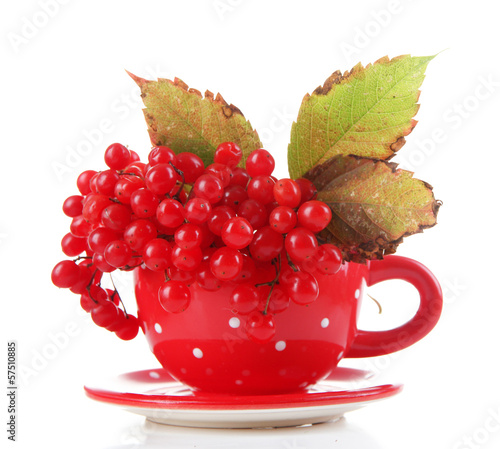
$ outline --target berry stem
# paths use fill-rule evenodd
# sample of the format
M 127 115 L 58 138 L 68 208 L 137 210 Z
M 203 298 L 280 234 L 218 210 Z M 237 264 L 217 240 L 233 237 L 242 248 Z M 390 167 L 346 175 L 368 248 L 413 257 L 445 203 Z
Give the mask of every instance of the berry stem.
M 111 301 L 113 301 L 114 296 L 117 295 L 122 306 L 126 317 L 128 320 L 128 314 L 126 310 L 126 308 L 116 287 L 111 273 L 110 274 L 110 279 L 113 286 L 114 291 L 110 298 Z
M 169 163 L 173 168 L 176 172 L 178 174 L 181 176 L 182 180 L 181 184 L 178 190 L 174 196 L 172 198 L 177 200 L 181 199 L 179 197 L 179 195 L 182 190 L 184 186 L 185 182 L 184 172 L 180 170 L 170 161 Z
M 288 265 L 295 271 L 293 272 L 297 272 L 299 271 L 298 269 L 292 261 L 288 253 L 287 252 L 287 257 Z

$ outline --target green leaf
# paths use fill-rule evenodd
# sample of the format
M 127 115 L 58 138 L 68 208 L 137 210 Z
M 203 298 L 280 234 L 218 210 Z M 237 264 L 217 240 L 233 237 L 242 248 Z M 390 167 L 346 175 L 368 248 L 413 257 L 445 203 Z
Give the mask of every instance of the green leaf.
M 356 156 L 338 155 L 309 171 L 305 176 L 313 182 L 318 189 L 318 199 L 328 204 L 332 211 L 332 219 L 328 227 L 320 234 L 320 238 L 336 245 L 342 250 L 346 260 L 360 262 L 370 259 L 379 259 L 394 252 L 405 236 L 420 232 L 435 225 L 437 215 L 441 202 L 435 200 L 431 186 L 423 181 L 413 178 L 413 173 L 397 168 L 396 163 Z
M 315 166 L 338 154 L 388 159 L 405 144 L 404 137 L 412 131 L 417 122 L 412 119 L 420 107 L 417 103 L 427 64 L 435 57 L 413 57 L 405 55 L 391 59 L 385 57 L 365 67 L 360 64 L 342 75 L 339 70 L 334 73 L 310 95 L 306 94 L 302 102 L 296 122 L 292 124 L 291 140 L 288 150 L 288 159 L 289 171 L 292 178 L 298 178 Z
M 167 146 L 177 153 L 189 151 L 198 155 L 206 165 L 213 163 L 213 156 L 218 145 L 223 142 L 230 141 L 237 143 L 243 151 L 243 160 L 252 151 L 262 147 L 259 136 L 237 107 L 226 102 L 219 93 L 215 96 L 209 91 L 205 91 L 205 99 L 197 89 L 190 88 L 181 80 L 175 77 L 174 81 L 166 79 L 158 79 L 158 81 L 149 81 L 128 73 L 141 88 L 141 96 L 146 107 L 144 113 L 151 141 L 154 146 Z

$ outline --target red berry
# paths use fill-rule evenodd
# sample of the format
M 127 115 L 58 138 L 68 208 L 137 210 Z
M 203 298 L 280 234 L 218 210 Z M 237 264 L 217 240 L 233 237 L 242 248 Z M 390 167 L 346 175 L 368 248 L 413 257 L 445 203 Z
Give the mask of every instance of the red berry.
M 261 344 L 269 342 L 275 335 L 276 331 L 274 319 L 272 315 L 268 314 L 265 315 L 259 311 L 255 311 L 248 317 L 245 329 L 247 335 L 251 340 Z
M 256 200 L 265 205 L 272 202 L 274 198 L 273 192 L 275 183 L 271 177 L 267 176 L 257 176 L 249 181 L 247 188 L 248 197 Z
M 292 274 L 289 279 L 287 284 L 285 285 L 286 291 L 292 301 L 300 305 L 305 305 L 313 302 L 319 297 L 319 288 L 317 280 L 310 273 L 298 271 Z
M 154 193 L 144 187 L 133 192 L 130 198 L 130 203 L 132 210 L 137 217 L 144 218 L 153 217 L 156 213 L 156 209 L 159 203 L 159 199 Z
M 90 185 L 90 181 L 97 173 L 96 171 L 92 170 L 86 170 L 79 175 L 77 179 L 77 186 L 79 190 L 82 195 L 86 195 L 90 193 L 91 191 Z
M 77 237 L 87 237 L 92 230 L 92 224 L 86 220 L 84 218 L 81 214 L 80 216 L 74 217 L 70 225 L 70 230 L 73 235 Z
M 116 184 L 120 178 L 119 174 L 114 170 L 106 170 L 98 174 L 95 182 L 97 190 L 97 192 L 101 194 L 109 197 L 114 195 L 114 190 Z
M 148 170 L 145 176 L 146 187 L 155 194 L 158 195 L 164 195 L 170 192 L 175 185 L 178 177 L 178 176 L 171 164 L 163 163 L 159 163 Z
M 87 241 L 85 238 L 77 237 L 70 233 L 67 233 L 63 238 L 61 242 L 61 246 L 63 253 L 69 257 L 76 257 L 87 249 Z
M 212 204 L 219 202 L 222 198 L 223 192 L 223 184 L 221 180 L 217 177 L 211 174 L 204 174 L 198 178 L 194 184 L 193 188 L 194 194 L 198 197 L 206 199 Z
M 74 262 L 69 260 L 65 260 L 58 263 L 53 269 L 51 275 L 51 279 L 54 285 L 60 288 L 69 288 L 76 284 L 80 277 L 80 269 L 78 265 Z
M 290 232 L 294 228 L 297 223 L 297 215 L 295 211 L 291 208 L 287 206 L 278 206 L 270 213 L 269 220 L 270 225 L 274 231 L 284 234 Z
M 189 306 L 191 299 L 191 293 L 188 287 L 182 282 L 171 280 L 166 282 L 159 288 L 158 295 L 159 301 L 164 310 L 171 313 L 179 313 L 185 310 Z
M 164 271 L 170 266 L 171 262 L 171 244 L 164 239 L 156 238 L 151 240 L 144 246 L 143 253 L 143 257 L 144 263 L 146 267 L 153 271 Z
M 152 167 L 159 164 L 167 164 L 171 161 L 175 166 L 176 160 L 176 156 L 173 150 L 167 147 L 163 146 L 156 146 L 158 147 L 153 147 L 148 156 L 149 167 Z
M 275 164 L 274 159 L 271 154 L 267 151 L 263 149 L 259 149 L 252 152 L 248 157 L 246 161 L 246 169 L 251 178 L 261 175 L 270 176 L 274 170 Z
M 225 244 L 229 247 L 237 249 L 241 249 L 249 245 L 253 237 L 253 229 L 250 223 L 244 217 L 235 217 L 226 221 L 222 228 L 221 236 Z
M 205 199 L 201 198 L 194 198 L 189 200 L 184 207 L 185 211 L 185 217 L 188 222 L 195 224 L 200 224 L 204 223 L 208 220 L 210 216 L 212 211 L 212 207 L 209 201 Z
M 221 288 L 222 285 L 222 281 L 216 278 L 211 271 L 210 266 L 208 262 L 201 263 L 196 272 L 196 280 L 198 285 L 204 289 L 210 291 L 215 291 Z
M 262 204 L 257 201 L 252 199 L 249 199 L 242 202 L 238 209 L 237 215 L 247 219 L 254 229 L 258 229 L 264 226 L 268 223 L 268 216 L 267 212 L 265 208 Z
M 239 167 L 235 167 L 233 168 L 232 169 L 232 174 L 230 182 L 230 185 L 237 185 L 246 188 L 247 185 L 250 179 L 250 176 L 246 170 L 246 169 Z
M 306 228 L 298 227 L 288 233 L 285 239 L 285 248 L 291 258 L 297 261 L 303 261 L 313 256 L 318 245 L 315 235 Z
M 322 245 L 317 248 L 314 254 L 314 260 L 316 267 L 318 271 L 324 274 L 333 274 L 337 273 L 340 269 L 342 265 L 342 254 L 339 248 L 331 244 L 326 243 Z
M 104 209 L 113 203 L 109 199 L 108 197 L 100 194 L 89 194 L 85 199 L 85 201 L 82 212 L 83 217 L 89 222 L 95 224 L 99 224 L 101 221 L 101 214 Z
M 177 154 L 176 159 L 176 168 L 183 172 L 184 179 L 186 184 L 192 184 L 203 174 L 205 169 L 204 164 L 201 158 L 196 155 L 188 152 L 184 152 Z
M 206 168 L 205 171 L 206 174 L 211 174 L 221 180 L 222 184 L 224 188 L 228 186 L 231 178 L 231 172 L 230 168 L 226 165 L 215 163 L 213 163 Z
M 299 206 L 301 199 L 301 193 L 299 185 L 293 180 L 287 178 L 283 179 L 279 179 L 274 186 L 274 197 L 278 204 L 284 206 L 295 208 Z
M 110 301 L 106 301 L 98 305 L 91 310 L 92 321 L 93 320 L 95 324 L 101 327 L 106 327 L 111 325 L 118 317 L 118 309 L 114 303 Z
M 104 256 L 107 263 L 112 266 L 117 268 L 121 268 L 129 264 L 131 260 L 132 256 L 132 250 L 128 244 L 121 240 L 115 240 L 107 245 L 104 252 Z
M 220 203 L 222 205 L 231 207 L 233 210 L 237 211 L 242 202 L 248 199 L 248 194 L 244 187 L 237 185 L 229 185 L 224 191 L 223 197 Z
M 115 331 L 116 336 L 119 338 L 126 341 L 131 340 L 137 336 L 139 329 L 139 323 L 138 319 L 134 316 L 129 314 L 124 322 L 125 323 L 122 327 Z
M 63 206 L 63 211 L 65 215 L 72 218 L 82 214 L 83 206 L 83 196 L 79 195 L 74 195 L 69 197 L 64 201 Z
M 235 249 L 227 247 L 221 247 L 215 251 L 210 260 L 210 268 L 215 277 L 224 281 L 234 279 L 241 271 L 243 263 L 243 258 L 241 253 Z
M 246 283 L 237 286 L 233 291 L 230 296 L 229 300 L 230 306 L 233 312 L 243 315 L 248 314 L 257 309 L 259 302 L 259 293 L 257 289 L 254 285 Z
M 130 151 L 124 146 L 118 143 L 114 143 L 109 146 L 106 150 L 104 155 L 104 159 L 107 166 L 115 170 L 119 170 L 125 168 L 129 163 L 131 158 Z
M 131 211 L 129 207 L 122 204 L 111 204 L 104 209 L 101 214 L 101 223 L 106 227 L 114 231 L 123 231 L 131 221 L 132 217 Z
M 330 207 L 322 201 L 313 200 L 303 203 L 299 208 L 297 214 L 300 225 L 315 233 L 322 231 L 331 222 L 332 214 Z
M 182 248 L 189 249 L 200 246 L 202 241 L 202 232 L 200 227 L 194 224 L 190 223 L 185 223 L 179 227 L 176 231 L 174 235 L 175 243 Z
M 93 266 L 103 273 L 110 273 L 114 271 L 115 271 L 116 267 L 114 267 L 107 263 L 107 262 L 103 254 L 95 253 L 92 257 Z
M 227 206 L 219 206 L 214 208 L 212 214 L 207 222 L 209 228 L 211 232 L 217 236 L 221 236 L 223 226 L 226 222 L 232 218 L 236 217 L 235 211 L 231 208 Z
M 184 209 L 182 205 L 179 201 L 172 199 L 164 199 L 159 205 L 156 212 L 156 216 L 160 224 L 172 228 L 176 228 L 181 225 L 184 221 Z
M 121 203 L 126 204 L 130 204 L 130 199 L 133 192 L 145 186 L 145 183 L 143 179 L 137 176 L 133 175 L 122 175 L 115 185 L 114 195 Z
M 226 165 L 231 168 L 239 164 L 241 160 L 243 154 L 241 149 L 238 145 L 233 142 L 224 142 L 219 145 L 216 150 L 214 157 L 214 162 Z
M 313 183 L 309 180 L 304 178 L 299 178 L 294 181 L 298 184 L 301 192 L 301 204 L 307 201 L 316 199 L 317 195 L 317 190 Z
M 171 257 L 173 265 L 179 269 L 185 271 L 192 271 L 196 269 L 200 264 L 203 256 L 200 247 L 195 247 L 188 249 L 182 248 L 176 244 L 172 250 Z
M 141 252 L 146 244 L 157 236 L 157 232 L 156 228 L 153 223 L 147 220 L 143 219 L 139 219 L 133 221 L 125 228 L 123 238 L 125 242 L 127 242 L 131 249 L 135 251 Z
M 283 236 L 279 233 L 275 231 L 268 225 L 257 230 L 250 245 L 250 252 L 253 258 L 262 261 L 269 261 L 278 256 L 283 247 Z

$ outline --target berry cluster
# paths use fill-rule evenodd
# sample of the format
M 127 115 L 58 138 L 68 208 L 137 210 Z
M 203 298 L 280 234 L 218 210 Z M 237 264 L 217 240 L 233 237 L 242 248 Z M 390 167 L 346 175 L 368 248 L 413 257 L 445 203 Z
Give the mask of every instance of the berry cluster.
M 100 284 L 103 273 L 111 273 L 116 270 L 131 270 L 142 265 L 149 270 L 165 273 L 165 282 L 158 290 L 158 301 L 167 312 L 178 313 L 186 309 L 191 301 L 191 285 L 195 282 L 203 289 L 216 292 L 225 282 L 234 287 L 229 299 L 231 310 L 240 315 L 248 315 L 245 328 L 249 339 L 262 342 L 270 340 L 275 332 L 274 315 L 285 310 L 291 301 L 301 305 L 313 303 L 320 293 L 316 276 L 336 274 L 342 263 L 341 251 L 331 244 L 318 244 L 316 234 L 325 228 L 331 220 L 331 210 L 325 203 L 316 200 L 316 188 L 306 179 L 277 179 L 271 175 L 276 164 L 270 153 L 263 149 L 254 150 L 245 161 L 245 168 L 241 168 L 242 151 L 235 143 L 226 142 L 219 145 L 214 156 L 214 162 L 206 167 L 197 155 L 187 152 L 176 154 L 167 147 L 154 147 L 149 154 L 147 163 L 140 162 L 138 155 L 121 144 L 113 144 L 105 151 L 105 161 L 109 169 L 101 172 L 86 170 L 78 177 L 77 185 L 81 194 L 68 197 L 63 204 L 63 212 L 72 219 L 70 232 L 63 237 L 61 244 L 64 254 L 77 259 L 59 262 L 52 271 L 52 283 L 81 295 L 81 306 L 91 314 L 95 323 L 114 332 L 122 339 L 133 339 L 138 331 L 138 320 L 120 308 L 120 298 L 116 291 L 104 289 Z M 277 274 L 271 282 L 259 283 L 258 271 L 271 269 Z

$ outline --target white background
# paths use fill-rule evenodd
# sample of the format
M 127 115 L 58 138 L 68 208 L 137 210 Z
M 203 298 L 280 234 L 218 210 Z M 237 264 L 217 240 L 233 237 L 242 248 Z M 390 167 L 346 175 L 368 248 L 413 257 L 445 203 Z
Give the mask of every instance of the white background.
M 6 341 L 18 340 L 20 369 L 18 442 L 8 447 L 95 448 L 160 446 L 171 447 L 275 447 L 317 448 L 497 448 L 500 442 L 499 331 L 500 302 L 498 292 L 498 118 L 500 80 L 498 15 L 493 1 L 358 1 L 354 2 L 214 0 L 185 2 L 160 0 L 60 1 L 27 0 L 3 4 L 0 19 L 2 63 L 0 86 L 1 94 L 0 259 L 2 315 L 2 376 L 6 376 Z M 398 253 L 422 261 L 437 275 L 444 289 L 445 305 L 440 324 L 425 340 L 397 355 L 360 362 L 362 367 L 375 370 L 381 378 L 402 381 L 406 386 L 402 395 L 351 414 L 342 423 L 275 431 L 224 432 L 145 427 L 141 418 L 86 398 L 81 387 L 91 378 L 158 366 L 143 337 L 127 343 L 90 323 L 89 317 L 79 312 L 77 298 L 50 285 L 50 268 L 63 257 L 58 243 L 70 224 L 60 209 L 63 199 L 76 192 L 75 177 L 86 168 L 103 169 L 103 151 L 108 144 L 118 140 L 146 157 L 149 143 L 137 88 L 123 69 L 147 78 L 177 76 L 201 91 L 219 92 L 245 113 L 279 163 L 278 175 L 286 175 L 286 152 L 290 127 L 302 99 L 336 69 L 347 70 L 360 60 L 364 65 L 383 56 L 434 54 L 444 50 L 429 66 L 420 99 L 419 123 L 395 160 L 434 186 L 436 197 L 445 202 L 439 214 L 439 226 L 406 240 Z M 381 316 L 372 302 L 366 300 L 361 325 L 373 328 L 391 327 L 410 317 L 416 306 L 415 293 L 403 283 L 372 290 L 385 309 Z M 70 149 L 88 152 L 69 160 Z M 2 424 L 7 418 L 5 396 L 1 408 Z M 67 172 L 57 174 L 55 167 L 67 166 Z

